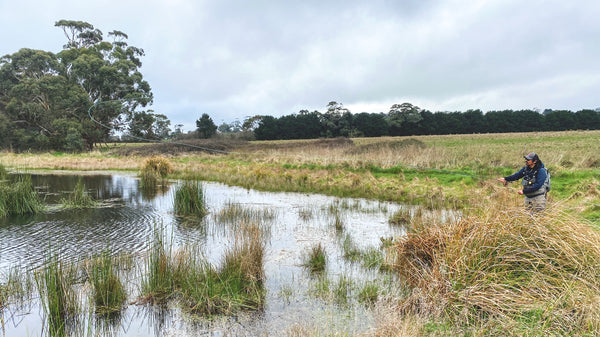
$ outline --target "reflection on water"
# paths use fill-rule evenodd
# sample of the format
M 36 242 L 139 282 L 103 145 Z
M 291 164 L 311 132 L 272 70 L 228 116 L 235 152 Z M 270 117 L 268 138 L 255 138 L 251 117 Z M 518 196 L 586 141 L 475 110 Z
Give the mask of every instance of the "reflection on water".
M 102 252 L 108 245 L 113 253 L 127 253 L 143 256 L 149 248 L 153 231 L 161 226 L 172 240 L 173 246 L 198 245 L 210 263 L 219 264 L 225 251 L 231 243 L 231 233 L 235 231 L 235 226 L 227 223 L 218 214 L 225 209 L 237 205 L 246 210 L 252 210 L 266 214 L 269 230 L 265 259 L 265 267 L 267 295 L 264 311 L 238 314 L 234 317 L 220 317 L 209 322 L 189 320 L 176 308 L 163 309 L 145 306 L 130 305 L 114 321 L 96 323 L 96 332 L 112 336 L 258 335 L 262 333 L 276 336 L 298 323 L 308 326 L 321 326 L 351 333 L 363 331 L 372 324 L 371 312 L 362 306 L 347 307 L 339 306 L 309 295 L 313 282 L 301 265 L 308 249 L 319 242 L 325 247 L 328 259 L 327 274 L 334 280 L 343 275 L 357 281 L 383 277 L 376 271 L 363 270 L 359 265 L 347 262 L 343 257 L 339 230 L 333 224 L 336 220 L 343 223 L 343 230 L 359 248 L 380 247 L 380 238 L 401 235 L 402 229 L 388 225 L 388 218 L 402 206 L 396 204 L 358 199 L 342 199 L 318 195 L 261 192 L 214 183 L 203 183 L 209 215 L 202 219 L 180 219 L 173 214 L 174 182 L 158 191 L 142 192 L 138 179 L 134 175 L 120 174 L 71 175 L 41 174 L 32 176 L 33 184 L 49 207 L 46 213 L 30 216 L 13 216 L 0 219 L 0 280 L 15 266 L 28 270 L 35 270 L 44 264 L 50 251 L 58 253 L 61 259 L 73 261 Z M 5 320 L 6 336 L 19 335 L 24 331 L 31 335 L 42 335 L 43 311 L 31 310 L 13 323 Z M 72 192 L 80 178 L 93 199 L 101 201 L 100 206 L 87 209 L 63 209 L 59 207 L 60 201 Z M 289 295 L 281 296 L 282 289 L 289 289 Z M 130 294 L 134 300 L 137 294 Z

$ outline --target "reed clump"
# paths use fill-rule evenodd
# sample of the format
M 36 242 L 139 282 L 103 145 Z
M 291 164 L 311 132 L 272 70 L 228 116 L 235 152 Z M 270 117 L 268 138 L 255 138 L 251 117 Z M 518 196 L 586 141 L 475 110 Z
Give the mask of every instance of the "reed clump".
M 414 226 L 405 237 L 398 239 L 394 247 L 394 268 L 413 290 L 400 306 L 400 310 L 413 314 L 422 313 L 447 318 L 453 326 L 479 327 L 485 333 L 492 333 L 499 325 L 511 327 L 516 334 L 543 334 L 551 333 L 578 335 L 597 331 L 600 327 L 600 311 L 598 307 L 598 293 L 600 289 L 600 234 L 587 224 L 569 216 L 556 208 L 545 213 L 532 215 L 519 208 L 511 208 L 504 210 L 489 210 L 448 223 L 433 223 Z M 495 322 L 502 321 L 500 325 L 487 324 L 490 320 Z
M 6 181 L 0 182 L 0 217 L 3 217 L 14 214 L 20 215 L 27 214 L 34 214 L 42 211 L 44 207 L 42 202 L 39 196 L 34 189 L 31 180 L 31 176 L 27 175 L 18 175 L 14 181 Z
M 324 273 L 327 262 L 327 257 L 325 249 L 320 242 L 318 245 L 313 245 L 310 249 L 307 255 L 303 264 L 305 268 L 306 268 L 312 273 Z
M 93 207 L 97 204 L 94 200 L 89 194 L 86 190 L 87 189 L 80 178 L 73 191 L 67 198 L 63 198 L 62 201 L 63 207 L 70 208 L 86 208 Z
M 67 266 L 59 260 L 57 256 L 51 256 L 46 265 L 39 273 L 36 273 L 35 278 L 40 297 L 42 300 L 42 305 L 46 314 L 48 323 L 48 328 L 51 336 L 65 336 L 69 335 L 67 328 L 69 322 L 75 320 L 79 310 L 77 296 L 72 286 L 74 277 L 73 273 L 75 269 L 73 266 Z
M 145 189 L 156 189 L 160 184 L 164 182 L 169 174 L 173 172 L 173 166 L 169 160 L 165 157 L 161 156 L 153 156 L 146 159 L 143 164 L 140 175 L 142 188 Z
M 184 181 L 177 189 L 175 193 L 174 208 L 175 213 L 179 215 L 196 215 L 203 217 L 207 212 L 205 204 L 204 191 L 201 183 L 194 181 Z
M 124 286 L 118 277 L 115 265 L 112 258 L 108 250 L 101 253 L 100 256 L 93 257 L 87 271 L 88 275 L 90 276 L 93 289 L 93 302 L 95 305 L 95 313 L 102 315 L 109 315 L 120 311 L 127 297 L 126 291 Z

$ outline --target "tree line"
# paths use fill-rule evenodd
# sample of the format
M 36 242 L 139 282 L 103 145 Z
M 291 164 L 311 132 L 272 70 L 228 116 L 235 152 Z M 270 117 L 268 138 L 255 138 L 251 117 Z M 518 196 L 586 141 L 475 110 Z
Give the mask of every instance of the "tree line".
M 591 130 L 600 130 L 600 109 L 586 109 L 575 112 L 567 110 L 553 110 L 547 109 L 543 111 L 525 110 L 507 110 L 483 112 L 479 109 L 462 112 L 431 112 L 408 103 L 394 104 L 387 113 L 363 113 L 353 114 L 340 103 L 330 102 L 327 106 L 327 111 L 323 113 L 316 111 L 310 112 L 303 110 L 298 113 L 279 117 L 265 116 L 255 116 L 254 119 L 258 121 L 254 134 L 257 140 L 296 139 L 307 139 L 325 137 L 366 137 L 457 134 L 550 131 L 558 131 L 582 129 Z

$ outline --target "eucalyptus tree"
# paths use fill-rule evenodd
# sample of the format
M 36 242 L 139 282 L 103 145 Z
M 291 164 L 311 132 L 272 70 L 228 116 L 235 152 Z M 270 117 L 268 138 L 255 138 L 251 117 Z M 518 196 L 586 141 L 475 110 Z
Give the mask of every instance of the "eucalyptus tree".
M 10 147 L 16 150 L 36 149 L 80 150 L 93 148 L 94 144 L 106 141 L 111 132 L 121 129 L 131 120 L 138 109 L 152 103 L 151 89 L 139 70 L 142 64 L 140 59 L 144 54 L 142 49 L 126 45 L 127 34 L 116 30 L 107 35 L 113 39 L 112 43 L 104 41 L 102 32 L 86 22 L 61 20 L 54 25 L 62 28 L 68 41 L 58 54 L 40 50 L 22 49 L 11 55 L 3 56 L 0 60 L 0 120 L 7 120 L 6 127 L 0 128 L 1 146 Z

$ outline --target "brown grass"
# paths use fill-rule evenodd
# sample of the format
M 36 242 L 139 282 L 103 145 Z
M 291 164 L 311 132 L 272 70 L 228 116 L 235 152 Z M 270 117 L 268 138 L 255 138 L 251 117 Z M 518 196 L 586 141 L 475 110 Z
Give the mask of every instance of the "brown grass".
M 412 293 L 400 306 L 401 312 L 417 314 L 426 313 L 435 317 L 444 316 L 459 325 L 481 322 L 493 317 L 511 322 L 518 322 L 535 316 L 540 320 L 548 320 L 548 325 L 543 330 L 581 333 L 600 328 L 600 312 L 597 308 L 600 290 L 600 234 L 587 224 L 570 217 L 556 208 L 545 213 L 533 216 L 520 208 L 490 209 L 481 214 L 465 217 L 455 222 L 421 224 L 397 241 L 395 248 L 395 268 L 401 277 L 413 289 Z

